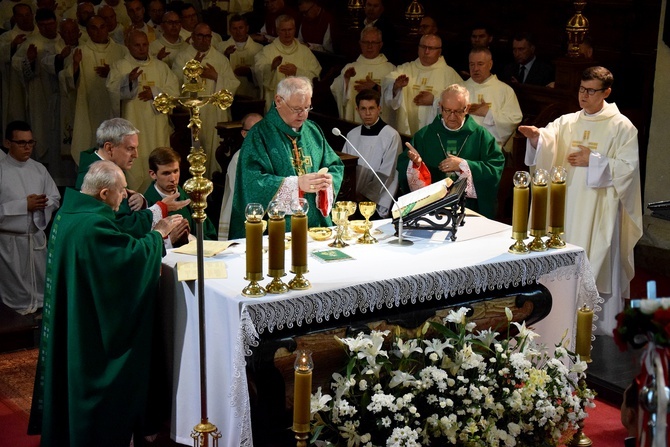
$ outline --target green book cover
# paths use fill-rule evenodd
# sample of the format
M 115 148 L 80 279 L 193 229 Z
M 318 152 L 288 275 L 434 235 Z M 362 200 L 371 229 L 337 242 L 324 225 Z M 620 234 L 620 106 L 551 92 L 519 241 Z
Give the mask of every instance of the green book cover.
M 349 260 L 354 258 L 343 252 L 337 249 L 328 249 L 330 250 L 313 251 L 312 255 L 318 259 L 324 262 L 329 262 Z

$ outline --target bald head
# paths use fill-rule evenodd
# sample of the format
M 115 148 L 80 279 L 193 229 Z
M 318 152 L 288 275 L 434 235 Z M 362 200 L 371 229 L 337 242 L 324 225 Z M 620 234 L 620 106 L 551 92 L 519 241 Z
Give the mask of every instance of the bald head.
M 81 33 L 79 27 L 77 23 L 74 19 L 63 19 L 59 25 L 59 33 L 66 45 L 74 47 L 78 45 L 79 38 Z
M 95 15 L 95 11 L 93 3 L 89 2 L 82 2 L 77 5 L 76 15 L 78 23 L 82 26 L 86 26 L 89 20 Z
M 102 17 L 98 16 L 93 16 L 88 22 L 86 29 L 88 34 L 91 41 L 98 44 L 104 44 L 109 41 L 108 34 L 108 25 Z

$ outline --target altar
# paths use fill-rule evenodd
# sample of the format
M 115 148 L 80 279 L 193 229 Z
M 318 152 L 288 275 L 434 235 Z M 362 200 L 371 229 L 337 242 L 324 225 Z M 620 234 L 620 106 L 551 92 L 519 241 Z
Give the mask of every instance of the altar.
M 570 343 L 574 343 L 577 308 L 585 302 L 597 310 L 598 296 L 592 274 L 583 249 L 569 245 L 564 249 L 515 256 L 506 251 L 512 243 L 510 226 L 476 216 L 466 216 L 466 225 L 459 229 L 456 241 L 450 241 L 445 233 L 416 230 L 407 233 L 415 245 L 408 247 L 388 244 L 394 230 L 389 221 L 374 222 L 379 243 L 374 245 L 352 245 L 341 250 L 354 259 L 325 264 L 313 257 L 309 257 L 309 272 L 305 276 L 312 284 L 312 289 L 256 298 L 243 297 L 241 291 L 249 283 L 243 279 L 245 272 L 244 241 L 207 261 L 225 261 L 228 279 L 208 279 L 205 284 L 209 420 L 218 427 L 223 436 L 219 443 L 224 446 L 253 446 L 249 396 L 246 369 L 248 357 L 263 336 L 279 331 L 299 331 L 305 326 L 315 323 L 332 322 L 358 315 L 380 313 L 384 310 L 416 305 L 432 300 L 449 302 L 454 296 L 504 290 L 522 285 L 540 283 L 551 292 L 553 303 L 547 317 L 534 325 L 544 344 L 552 347 L 566 335 Z M 174 304 L 174 346 L 172 438 L 179 443 L 192 444 L 190 433 L 200 419 L 199 380 L 198 315 L 194 281 L 177 283 L 175 265 L 179 262 L 195 262 L 194 257 L 170 252 L 164 260 L 162 282 L 167 294 L 174 295 L 166 302 Z M 308 251 L 328 249 L 327 242 L 309 241 Z M 290 266 L 290 256 L 287 252 L 287 271 Z M 294 276 L 288 273 L 286 281 Z

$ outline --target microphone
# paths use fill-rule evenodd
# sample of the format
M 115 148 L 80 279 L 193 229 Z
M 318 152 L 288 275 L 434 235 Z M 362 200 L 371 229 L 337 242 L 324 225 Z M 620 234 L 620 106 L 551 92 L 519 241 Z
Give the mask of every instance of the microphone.
M 409 240 L 403 239 L 403 219 L 401 209 L 398 203 L 392 194 L 369 163 L 345 135 L 341 132 L 339 128 L 335 127 L 332 130 L 332 134 L 343 138 L 364 162 L 387 193 L 397 208 L 399 215 L 398 235 L 398 239 L 389 242 L 389 244 L 395 244 L 403 246 L 408 246 L 413 245 L 413 242 Z

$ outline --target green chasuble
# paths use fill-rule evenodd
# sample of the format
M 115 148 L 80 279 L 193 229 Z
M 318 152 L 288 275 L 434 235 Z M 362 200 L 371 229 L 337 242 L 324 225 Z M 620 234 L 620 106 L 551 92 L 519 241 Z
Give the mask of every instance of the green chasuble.
M 121 227 L 125 229 L 128 233 L 136 237 L 140 237 L 152 230 L 153 222 L 153 213 L 149 210 L 141 210 L 136 212 L 130 209 L 127 198 L 124 198 L 116 214 L 118 220 Z M 81 152 L 77 179 L 75 185 L 76 190 L 80 190 L 85 176 L 91 164 L 102 159 L 96 154 L 97 148 L 92 148 L 85 151 Z
M 191 233 L 195 235 L 195 225 L 192 218 L 193 211 L 189 205 L 178 210 L 170 212 L 167 215 L 180 215 L 187 219 L 191 230 Z M 147 189 L 144 196 L 148 203 L 148 206 L 152 206 L 163 198 L 155 187 L 155 180 Z M 217 240 L 217 233 L 211 220 L 208 218 L 203 221 L 204 236 L 203 234 L 204 240 Z M 180 194 L 178 200 L 181 201 L 190 199 L 188 195 L 181 186 L 178 186 L 178 190 Z
M 142 424 L 148 390 L 154 308 L 160 271 L 163 242 L 159 232 L 151 231 L 139 238 L 132 237 L 120 227 L 112 209 L 101 201 L 72 189 L 67 189 L 62 207 L 55 218 L 49 240 L 42 332 L 29 429 L 31 433 L 42 432 L 41 445 L 47 447 L 129 446 L 132 431 Z
M 296 142 L 302 156 L 302 167 L 306 173 L 315 173 L 324 166 L 332 176 L 334 197 L 337 196 L 343 177 L 343 165 L 339 157 L 328 144 L 321 129 L 312 121 L 306 120 L 296 132 L 284 122 L 273 105 L 264 119 L 252 127 L 242 145 L 238 162 L 230 228 L 230 239 L 245 237 L 245 208 L 248 203 L 261 203 L 265 209 L 281 190 L 286 191 L 286 178 L 298 175 L 294 162 L 295 158 L 292 140 L 297 138 Z M 317 193 L 305 193 L 304 197 L 309 201 L 308 222 L 309 227 L 332 226 L 330 216 L 323 216 L 316 204 Z M 290 218 L 286 218 L 287 230 L 290 231 Z M 293 192 L 297 198 L 297 181 Z
M 470 169 L 477 197 L 477 201 L 468 199 L 465 205 L 491 219 L 495 216 L 497 200 L 497 191 L 505 161 L 504 156 L 494 137 L 483 127 L 478 124 L 468 114 L 462 127 L 456 131 L 448 130 L 444 125 L 440 116 L 436 117 L 432 123 L 420 129 L 413 137 L 412 144 L 419 153 L 430 172 L 433 183 L 445 178 L 446 174 L 438 169 L 439 163 L 446 158 L 445 153 L 458 156 L 466 160 Z M 406 150 L 399 156 L 397 166 L 400 190 L 404 194 L 410 192 L 407 180 L 407 168 L 410 161 Z

